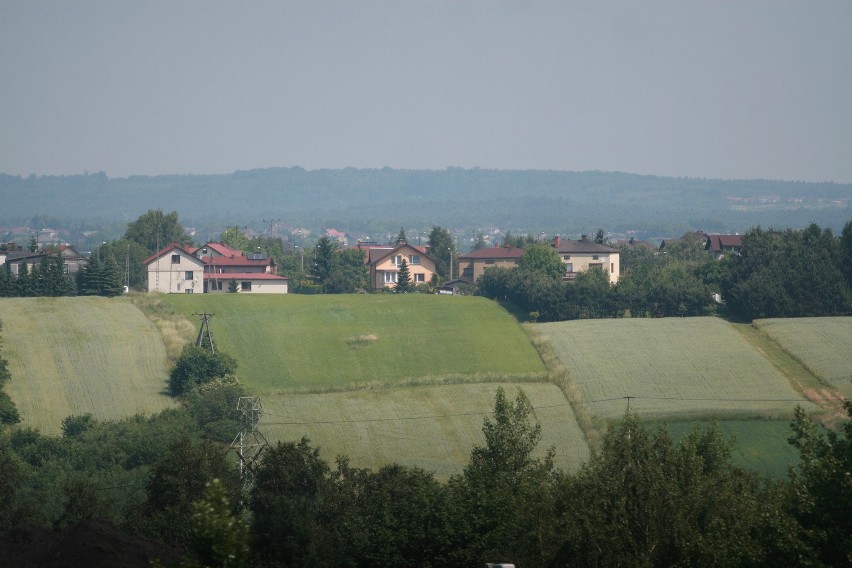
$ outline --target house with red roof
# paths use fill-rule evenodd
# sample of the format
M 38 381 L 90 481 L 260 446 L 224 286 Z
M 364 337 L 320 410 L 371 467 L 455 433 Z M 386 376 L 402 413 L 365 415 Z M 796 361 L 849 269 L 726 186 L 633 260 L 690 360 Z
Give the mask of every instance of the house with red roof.
M 210 242 L 200 247 L 190 247 L 172 243 L 143 262 L 148 272 L 148 291 L 166 293 L 221 293 L 230 291 L 233 284 L 239 293 L 288 293 L 289 278 L 275 274 L 276 266 L 273 260 L 267 254 L 258 252 L 246 255 L 241 251 L 233 249 L 222 243 Z

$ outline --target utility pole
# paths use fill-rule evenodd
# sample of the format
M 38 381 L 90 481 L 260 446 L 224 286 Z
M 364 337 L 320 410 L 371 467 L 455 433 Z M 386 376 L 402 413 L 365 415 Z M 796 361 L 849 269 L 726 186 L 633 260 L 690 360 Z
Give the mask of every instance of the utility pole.
M 202 313 L 200 314 L 197 313 L 193 314 L 201 317 L 201 323 L 198 335 L 196 341 L 196 347 L 206 347 L 208 344 L 211 353 L 215 354 L 215 348 L 209 328 L 209 319 L 215 314 L 209 313 Z
M 243 490 L 245 496 L 253 483 L 255 471 L 259 456 L 268 445 L 267 439 L 258 429 L 258 425 L 262 408 L 259 397 L 240 397 L 237 404 L 237 410 L 241 412 L 241 418 L 242 428 L 231 443 L 230 448 L 236 451 L 239 459 L 238 465 L 240 478 L 243 482 Z
M 281 219 L 264 219 L 263 222 L 264 223 L 268 224 L 268 233 L 271 237 L 272 236 L 272 232 L 273 226 L 281 222 Z

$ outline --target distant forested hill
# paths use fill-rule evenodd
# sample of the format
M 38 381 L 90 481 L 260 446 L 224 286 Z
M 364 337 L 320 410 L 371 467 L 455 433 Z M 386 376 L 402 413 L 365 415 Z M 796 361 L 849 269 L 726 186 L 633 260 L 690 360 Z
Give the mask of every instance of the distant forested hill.
M 34 217 L 72 222 L 127 223 L 150 209 L 177 210 L 183 224 L 204 227 L 235 225 L 263 228 L 262 219 L 280 219 L 283 226 L 332 227 L 350 232 L 369 234 L 437 225 L 471 231 L 493 227 L 513 231 L 571 235 L 603 227 L 612 232 L 638 231 L 638 236 L 676 235 L 685 230 L 701 228 L 706 231 L 743 231 L 753 226 L 801 227 L 813 222 L 839 230 L 852 215 L 849 203 L 852 185 L 759 180 L 724 180 L 662 177 L 603 172 L 519 171 L 450 168 L 441 171 L 376 169 L 307 170 L 295 167 L 252 170 L 220 175 L 174 175 L 109 178 L 102 172 L 84 175 L 19 177 L 0 174 L 0 225 L 28 224 Z

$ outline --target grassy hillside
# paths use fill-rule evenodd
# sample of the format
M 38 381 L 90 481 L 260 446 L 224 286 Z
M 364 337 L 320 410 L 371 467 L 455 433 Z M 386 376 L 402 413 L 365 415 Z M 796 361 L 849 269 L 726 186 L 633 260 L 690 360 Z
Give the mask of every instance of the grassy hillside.
M 62 418 L 91 412 L 98 419 L 112 419 L 140 413 L 153 413 L 174 405 L 173 400 L 162 394 L 167 376 L 165 347 L 158 329 L 125 298 L 112 299 L 88 297 L 84 298 L 0 298 L 0 321 L 3 325 L 3 357 L 8 360 L 12 379 L 5 388 L 21 414 L 23 426 L 39 428 L 44 433 L 59 434 Z
M 756 320 L 753 325 L 768 335 L 812 373 L 830 385 L 846 398 L 852 398 L 852 317 L 830 317 L 826 318 L 787 318 Z
M 482 298 L 429 295 L 329 295 L 325 296 L 224 294 L 220 295 L 172 295 L 163 299 L 187 319 L 199 321 L 193 314 L 204 311 L 215 314 L 209 323 L 215 344 L 238 360 L 240 379 L 256 394 L 283 392 L 316 392 L 364 387 L 366 383 L 441 382 L 447 379 L 478 380 L 485 378 L 529 378 L 542 376 L 545 368 L 529 339 L 512 317 L 496 304 Z
M 498 384 L 488 383 L 412 387 L 320 394 L 274 395 L 261 398 L 264 410 L 261 428 L 271 440 L 297 440 L 305 435 L 318 445 L 324 458 L 332 462 L 339 454 L 347 455 L 355 466 L 377 468 L 384 464 L 395 462 L 421 467 L 443 478 L 459 473 L 468 460 L 473 446 L 484 444 L 482 432 L 483 419 L 493 412 L 494 397 Z M 534 419 L 542 423 L 542 441 L 537 451 L 542 457 L 549 446 L 556 447 L 556 465 L 565 470 L 576 469 L 589 458 L 589 449 L 572 411 L 560 390 L 551 383 L 501 384 L 509 397 L 514 400 L 519 388 L 523 389 L 534 408 Z
M 718 318 L 669 318 L 655 319 L 591 320 L 540 324 L 535 327 L 548 338 L 561 362 L 568 368 L 572 379 L 579 389 L 582 402 L 598 417 L 617 418 L 624 414 L 629 396 L 631 409 L 646 417 L 709 416 L 769 417 L 790 415 L 797 403 L 813 411 L 816 407 L 799 394 L 780 371 L 728 323 Z

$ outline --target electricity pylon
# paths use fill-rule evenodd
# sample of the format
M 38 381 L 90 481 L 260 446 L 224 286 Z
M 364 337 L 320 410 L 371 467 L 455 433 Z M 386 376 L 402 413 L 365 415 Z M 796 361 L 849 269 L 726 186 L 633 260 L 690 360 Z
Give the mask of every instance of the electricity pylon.
M 259 397 L 240 397 L 237 404 L 237 408 L 241 413 L 242 428 L 229 447 L 236 451 L 239 459 L 238 465 L 240 477 L 243 482 L 243 490 L 246 495 L 252 484 L 259 456 L 268 445 L 267 439 L 258 429 L 258 425 L 262 408 Z
M 197 315 L 201 317 L 201 323 L 196 342 L 197 347 L 209 347 L 211 353 L 215 354 L 215 349 L 209 327 L 209 319 L 215 314 L 209 313 L 196 314 L 198 313 L 192 315 Z

